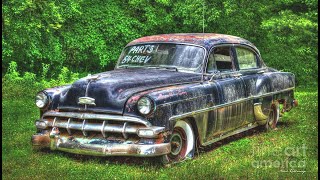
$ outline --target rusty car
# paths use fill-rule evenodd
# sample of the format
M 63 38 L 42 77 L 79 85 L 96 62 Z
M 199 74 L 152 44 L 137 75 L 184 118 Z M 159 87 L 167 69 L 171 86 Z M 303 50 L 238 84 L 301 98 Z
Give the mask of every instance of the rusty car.
M 80 79 L 71 84 L 47 89 L 39 92 L 36 96 L 36 105 L 40 110 L 40 118 L 35 121 L 37 132 L 31 138 L 33 147 L 64 151 L 71 153 L 98 156 L 121 156 L 158 157 L 162 161 L 168 163 L 177 162 L 194 157 L 196 148 L 206 146 L 230 136 L 240 133 L 259 126 L 270 130 L 275 129 L 280 116 L 298 105 L 294 97 L 295 77 L 293 73 L 280 71 L 266 66 L 256 46 L 247 40 L 235 36 L 212 33 L 179 33 L 148 36 L 137 39 L 126 45 L 119 58 L 114 70 L 88 76 Z

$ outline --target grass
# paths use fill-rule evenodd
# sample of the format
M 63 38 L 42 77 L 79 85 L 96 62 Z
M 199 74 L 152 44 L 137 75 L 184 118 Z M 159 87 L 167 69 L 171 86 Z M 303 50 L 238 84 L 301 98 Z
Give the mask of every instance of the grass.
M 33 102 L 33 94 L 37 93 L 35 89 L 31 97 L 23 92 L 14 92 L 20 88 L 13 89 L 3 87 L 2 112 L 2 178 L 7 179 L 156 179 L 271 179 L 318 179 L 318 87 L 304 88 L 297 88 L 295 96 L 299 101 L 299 106 L 282 117 L 277 130 L 269 132 L 265 132 L 259 128 L 232 137 L 200 150 L 195 159 L 185 161 L 181 163 L 164 167 L 150 158 L 108 157 L 104 158 L 75 155 L 56 151 L 38 151 L 32 150 L 30 140 L 35 131 L 34 120 L 38 118 L 39 113 Z

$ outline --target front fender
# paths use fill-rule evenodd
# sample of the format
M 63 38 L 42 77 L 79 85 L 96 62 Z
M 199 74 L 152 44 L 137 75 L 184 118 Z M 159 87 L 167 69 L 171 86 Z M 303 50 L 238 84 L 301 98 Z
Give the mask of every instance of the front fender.
M 62 86 L 59 86 L 51 88 L 49 88 L 42 91 L 44 92 L 49 96 L 50 102 L 49 106 L 45 109 L 42 110 L 44 111 L 56 109 L 58 108 L 58 104 L 59 104 L 61 98 L 63 98 L 66 93 L 67 93 L 71 86 L 72 85 L 66 85 Z
M 143 96 L 147 96 L 154 101 L 156 106 L 155 111 L 151 114 L 144 117 L 151 123 L 156 126 L 166 127 L 167 130 L 172 129 L 173 123 L 168 121 L 171 117 L 182 114 L 187 113 L 212 106 L 214 103 L 214 99 L 218 99 L 212 97 L 213 92 L 212 85 L 208 84 L 192 83 L 194 84 L 190 84 L 171 86 L 147 91 L 136 94 L 130 98 L 128 100 L 124 109 L 124 115 L 141 116 L 137 109 L 137 101 Z

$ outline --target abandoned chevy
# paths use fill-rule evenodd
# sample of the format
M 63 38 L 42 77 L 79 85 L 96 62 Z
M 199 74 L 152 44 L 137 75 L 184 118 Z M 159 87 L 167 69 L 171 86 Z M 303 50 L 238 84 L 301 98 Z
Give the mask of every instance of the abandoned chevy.
M 127 156 L 158 157 L 165 162 L 176 162 L 193 157 L 196 147 L 208 145 L 227 137 L 262 125 L 267 129 L 274 129 L 282 113 L 289 111 L 298 104 L 294 97 L 295 78 L 294 74 L 287 72 L 280 72 L 265 65 L 257 48 L 247 40 L 234 36 L 218 34 L 203 33 L 199 34 L 168 34 L 143 37 L 129 43 L 124 49 L 114 70 L 84 77 L 70 85 L 51 88 L 39 92 L 36 97 L 36 104 L 40 111 L 40 119 L 35 122 L 37 133 L 31 137 L 33 146 L 40 148 L 47 148 L 79 154 L 99 156 Z

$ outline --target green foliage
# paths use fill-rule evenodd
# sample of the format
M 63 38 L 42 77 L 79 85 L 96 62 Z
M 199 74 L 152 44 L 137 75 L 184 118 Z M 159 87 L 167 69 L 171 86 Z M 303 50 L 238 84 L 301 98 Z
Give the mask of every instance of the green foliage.
M 277 67 L 282 70 L 287 71 L 292 71 L 296 74 L 298 83 L 301 84 L 317 84 L 318 78 L 317 73 L 318 75 L 318 34 L 317 11 L 314 9 L 317 2 L 313 1 L 281 1 L 276 3 L 277 6 L 270 7 L 269 10 L 277 13 L 262 21 L 261 27 L 265 32 L 267 36 L 264 40 L 264 44 L 269 43 L 275 44 L 279 46 L 263 46 L 262 51 L 268 51 L 264 56 L 267 62 L 271 66 Z
M 192 32 L 203 32 L 203 16 L 205 21 L 204 25 L 205 31 L 240 36 L 254 43 L 260 50 L 263 58 L 268 66 L 285 71 L 290 71 L 296 74 L 298 84 L 316 84 L 318 80 L 318 15 L 318 2 L 314 0 L 243 1 L 225 0 L 210 1 L 206 0 L 156 0 L 152 1 L 144 0 L 127 0 L 115 1 L 111 0 L 101 1 L 96 0 L 86 1 L 67 0 L 63 1 L 47 1 L 14 0 L 2 2 L 2 71 L 4 76 L 12 60 L 18 63 L 19 72 L 31 72 L 41 76 L 41 78 L 60 79 L 59 74 L 63 67 L 67 67 L 70 71 L 82 73 L 86 72 L 95 73 L 112 69 L 125 45 L 132 40 L 142 36 L 167 33 Z
M 58 80 L 59 82 L 64 83 L 66 82 L 66 78 L 67 80 L 69 76 L 69 72 L 68 68 L 64 67 L 63 67 L 60 74 L 59 73 Z
M 29 72 L 24 72 L 24 76 L 20 76 L 20 73 L 17 71 L 18 67 L 16 61 L 11 61 L 8 69 L 6 75 L 2 79 L 2 91 L 3 89 L 2 98 L 21 98 L 26 97 L 33 98 L 36 92 L 41 90 L 45 88 L 67 84 L 71 83 L 78 79 L 79 79 L 79 73 L 71 73 L 67 67 L 63 67 L 60 72 L 57 80 L 52 79 L 49 81 L 45 78 L 48 71 L 49 66 L 47 64 L 43 64 L 43 67 L 41 77 L 37 78 L 36 74 Z
M 36 79 L 36 74 L 28 72 L 25 72 L 23 77 L 21 78 L 25 81 L 27 82 L 25 83 L 34 83 Z
M 8 70 L 6 74 L 5 73 L 5 78 L 12 81 L 17 81 L 22 79 L 22 78 L 18 76 L 20 75 L 19 72 L 17 70 L 17 63 L 15 61 L 11 61 L 9 64 Z
M 50 64 L 48 64 L 42 63 L 42 68 L 41 79 L 44 80 L 45 80 L 48 74 L 49 68 L 50 68 Z

